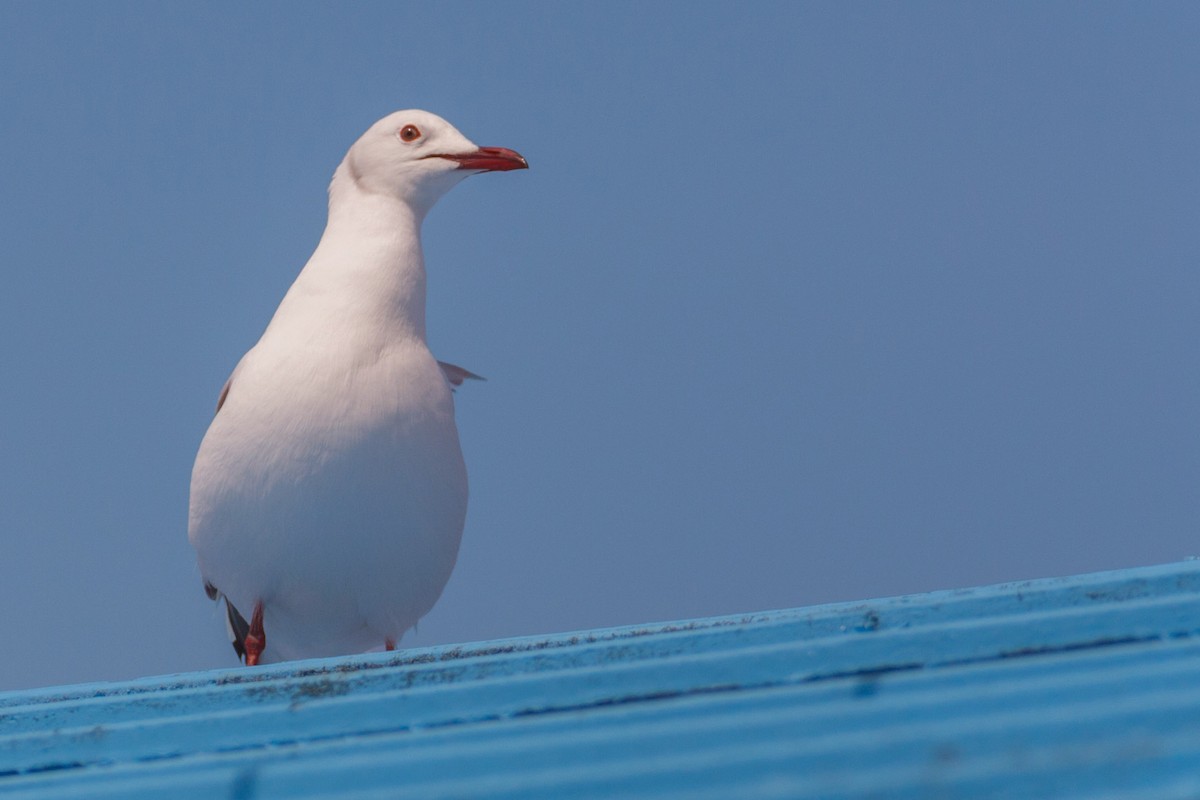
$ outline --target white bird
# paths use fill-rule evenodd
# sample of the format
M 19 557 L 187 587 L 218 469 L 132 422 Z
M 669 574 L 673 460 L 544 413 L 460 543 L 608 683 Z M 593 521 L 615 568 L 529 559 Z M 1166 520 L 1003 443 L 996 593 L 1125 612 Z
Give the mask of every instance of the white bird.
M 476 146 L 442 118 L 422 110 L 397 111 L 374 124 L 347 152 L 330 184 L 328 222 L 317 248 L 285 296 L 260 340 L 239 362 L 220 395 L 215 416 L 199 448 L 191 479 L 189 534 L 209 597 L 224 597 L 233 647 L 249 664 L 390 648 L 435 604 L 456 562 L 467 506 L 467 478 L 455 424 L 452 389 L 473 373 L 435 360 L 426 343 L 426 277 L 420 238 L 421 221 L 440 197 L 463 178 L 474 173 L 528 168 L 525 159 L 512 150 Z

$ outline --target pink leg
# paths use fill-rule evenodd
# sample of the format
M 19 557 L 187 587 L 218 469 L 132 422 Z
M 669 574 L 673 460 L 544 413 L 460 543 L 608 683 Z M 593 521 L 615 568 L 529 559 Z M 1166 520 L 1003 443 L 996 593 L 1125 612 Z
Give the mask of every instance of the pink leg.
M 390 638 L 385 638 L 385 647 L 386 651 L 395 651 L 395 641 Z
M 245 654 L 245 662 L 247 666 L 254 666 L 258 665 L 260 657 L 266 645 L 266 638 L 263 626 L 263 609 L 261 599 L 255 605 L 249 629 L 244 641 Z

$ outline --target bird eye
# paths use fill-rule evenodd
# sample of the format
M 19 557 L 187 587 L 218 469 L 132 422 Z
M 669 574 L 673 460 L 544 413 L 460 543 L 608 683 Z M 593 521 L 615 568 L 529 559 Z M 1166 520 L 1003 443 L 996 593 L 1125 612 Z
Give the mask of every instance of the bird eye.
M 407 143 L 410 143 L 415 141 L 421 137 L 421 131 L 414 125 L 409 124 L 403 127 L 399 132 L 399 136 L 401 140 Z

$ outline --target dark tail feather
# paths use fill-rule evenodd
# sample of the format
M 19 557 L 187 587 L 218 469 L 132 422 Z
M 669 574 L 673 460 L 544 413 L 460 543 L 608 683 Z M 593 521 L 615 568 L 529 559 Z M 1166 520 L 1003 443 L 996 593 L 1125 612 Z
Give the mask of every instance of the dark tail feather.
M 246 656 L 245 641 L 250 625 L 226 597 L 225 602 L 227 610 L 227 627 L 233 647 L 239 658 L 244 661 Z
M 210 600 L 224 599 L 227 611 L 227 629 L 233 647 L 239 658 L 244 661 L 246 656 L 245 641 L 249 631 L 249 625 L 245 619 L 232 604 L 212 583 L 204 579 L 204 590 Z

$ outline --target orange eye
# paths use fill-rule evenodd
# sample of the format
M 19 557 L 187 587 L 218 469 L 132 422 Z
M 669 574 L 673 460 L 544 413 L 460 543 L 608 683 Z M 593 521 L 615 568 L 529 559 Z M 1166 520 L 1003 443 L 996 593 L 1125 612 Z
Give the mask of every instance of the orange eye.
M 418 128 L 414 125 L 409 124 L 403 127 L 399 132 L 400 139 L 405 142 L 413 142 L 420 138 L 422 134 Z

